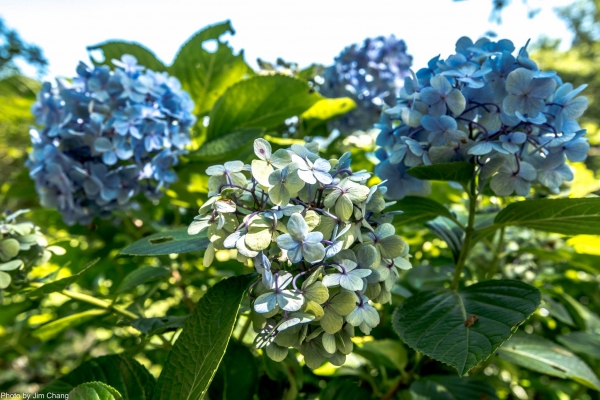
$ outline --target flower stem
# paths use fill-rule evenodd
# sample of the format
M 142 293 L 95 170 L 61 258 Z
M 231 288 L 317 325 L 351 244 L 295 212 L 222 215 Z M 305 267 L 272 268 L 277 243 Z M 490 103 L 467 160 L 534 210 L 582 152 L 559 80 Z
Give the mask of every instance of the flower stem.
M 468 222 L 465 231 L 465 236 L 459 257 L 456 266 L 451 287 L 452 290 L 456 290 L 460 281 L 461 276 L 469 252 L 473 234 L 475 230 L 474 227 L 476 207 L 477 205 L 477 199 L 475 179 L 473 178 L 470 183 L 469 200 L 469 207 Z

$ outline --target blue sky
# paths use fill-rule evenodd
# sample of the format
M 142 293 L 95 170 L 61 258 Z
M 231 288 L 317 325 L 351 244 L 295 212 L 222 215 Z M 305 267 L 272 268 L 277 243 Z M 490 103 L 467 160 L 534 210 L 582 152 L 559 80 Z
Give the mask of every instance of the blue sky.
M 277 57 L 298 62 L 302 68 L 313 62 L 331 64 L 335 56 L 346 46 L 372 36 L 394 34 L 407 42 L 409 53 L 414 56 L 414 68 L 419 69 L 433 56 L 440 54 L 444 57 L 451 53 L 458 38 L 465 35 L 475 39 L 492 30 L 502 38 L 511 39 L 518 48 L 530 38 L 534 41 L 542 35 L 561 39 L 566 46 L 572 37 L 565 25 L 555 14 L 552 8 L 571 4 L 569 0 L 528 0 L 527 6 L 520 0 L 513 0 L 511 6 L 503 12 L 503 25 L 496 25 L 489 22 L 492 0 L 468 0 L 457 2 L 449 0 L 371 0 L 367 1 L 309 0 L 298 1 L 242 0 L 213 1 L 199 0 L 28 0 L 0 0 L 0 14 L 9 26 L 18 30 L 24 39 L 41 46 L 50 62 L 47 78 L 72 75 L 79 60 L 89 61 L 85 47 L 110 39 L 120 39 L 140 42 L 150 48 L 166 63 L 172 62 L 179 46 L 200 28 L 230 18 L 237 33 L 228 40 L 235 50 L 244 49 L 247 61 L 254 67 L 257 56 L 273 62 Z M 542 10 L 533 20 L 527 19 L 527 8 L 542 6 Z

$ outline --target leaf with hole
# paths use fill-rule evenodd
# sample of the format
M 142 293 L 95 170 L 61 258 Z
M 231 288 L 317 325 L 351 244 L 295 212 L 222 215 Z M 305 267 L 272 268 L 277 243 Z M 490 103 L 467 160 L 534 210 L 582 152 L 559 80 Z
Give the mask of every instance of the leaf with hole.
M 133 243 L 120 251 L 118 255 L 166 255 L 176 253 L 183 253 L 203 250 L 207 248 L 210 242 L 205 233 L 194 235 L 188 235 L 187 230 L 187 226 L 173 230 L 160 232 L 148 236 Z
M 138 60 L 138 64 L 156 72 L 163 72 L 167 70 L 167 68 L 163 62 L 159 60 L 153 52 L 139 43 L 120 41 L 109 41 L 87 47 L 88 52 L 90 52 L 90 58 L 94 65 L 107 65 L 112 69 L 116 67 L 112 62 L 113 59 L 120 60 L 123 54 L 128 54 L 134 56 Z M 93 57 L 94 52 L 100 50 L 103 54 L 104 59 L 101 61 Z
M 586 386 L 594 389 L 600 391 L 600 381 L 590 367 L 577 356 L 561 346 L 542 337 L 532 334 L 524 334 L 520 333 L 512 338 L 498 351 L 498 356 L 525 368 L 536 371 L 541 373 L 566 379 L 572 379 Z
M 182 331 L 165 363 L 155 391 L 154 400 L 162 400 L 201 399 L 206 393 L 224 355 L 237 318 L 239 307 L 248 287 L 252 281 L 256 279 L 255 275 L 244 275 L 223 280 L 214 286 L 200 299 L 193 312 L 186 322 Z
M 518 326 L 526 320 L 537 308 L 541 301 L 541 295 L 538 289 L 519 281 L 507 280 L 495 280 L 480 282 L 457 291 L 446 290 L 422 292 L 409 298 L 395 310 L 393 317 L 393 326 L 404 342 L 412 348 L 425 354 L 434 359 L 453 366 L 461 376 L 486 359 L 511 336 Z
M 253 72 L 244 60 L 243 50 L 236 55 L 233 50 L 221 37 L 227 33 L 236 34 L 229 20 L 205 28 L 194 35 L 181 47 L 172 65 L 168 68 L 168 72 L 178 78 L 182 84 L 182 88 L 190 94 L 195 104 L 194 114 L 202 115 L 210 111 L 214 104 L 225 91 L 229 87 Z M 214 50 L 208 47 L 213 44 L 215 45 Z
M 152 398 L 155 382 L 154 377 L 138 362 L 132 358 L 121 355 L 109 355 L 92 359 L 82 364 L 66 375 L 53 381 L 43 389 L 40 393 L 46 395 L 50 393 L 59 394 L 67 394 L 76 387 L 87 382 L 97 381 L 109 385 L 118 391 L 125 399 L 136 400 L 149 400 Z

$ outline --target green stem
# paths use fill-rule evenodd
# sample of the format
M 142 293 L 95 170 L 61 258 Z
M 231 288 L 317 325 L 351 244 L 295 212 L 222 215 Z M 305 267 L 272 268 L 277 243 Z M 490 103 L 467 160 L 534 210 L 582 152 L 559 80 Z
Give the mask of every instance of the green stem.
M 496 247 L 494 253 L 494 257 L 489 271 L 486 278 L 490 279 L 493 278 L 498 269 L 498 265 L 503 248 L 505 232 L 505 227 L 500 228 L 500 233 Z
M 465 231 L 465 236 L 459 257 L 456 266 L 451 287 L 452 290 L 457 290 L 460 280 L 470 248 L 473 234 L 475 230 L 474 225 L 477 202 L 477 198 L 475 181 L 473 179 L 470 183 L 469 200 L 469 207 L 468 222 Z

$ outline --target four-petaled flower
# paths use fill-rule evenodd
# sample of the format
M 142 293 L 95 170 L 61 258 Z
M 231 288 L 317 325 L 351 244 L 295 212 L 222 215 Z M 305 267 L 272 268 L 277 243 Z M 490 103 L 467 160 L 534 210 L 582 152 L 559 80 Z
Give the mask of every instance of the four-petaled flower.
M 287 257 L 293 263 L 298 263 L 303 259 L 308 262 L 313 263 L 320 261 L 325 257 L 325 249 L 322 243 L 323 235 L 321 232 L 309 232 L 309 227 L 300 213 L 294 213 L 289 219 L 287 226 L 288 234 L 284 234 L 277 237 L 276 242 L 281 249 L 287 250 Z

